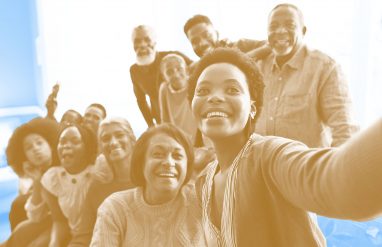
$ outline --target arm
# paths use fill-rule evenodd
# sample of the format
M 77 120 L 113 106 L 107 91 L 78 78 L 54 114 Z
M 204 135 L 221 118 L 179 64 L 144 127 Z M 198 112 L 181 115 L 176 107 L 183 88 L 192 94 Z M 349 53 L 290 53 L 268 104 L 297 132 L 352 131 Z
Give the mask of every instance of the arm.
M 166 91 L 167 82 L 166 84 L 165 82 L 160 85 L 159 94 L 159 103 L 161 118 L 162 122 L 170 122 L 169 110 L 167 106 L 167 99 L 165 89 Z
M 331 146 L 339 146 L 349 139 L 358 129 L 358 127 L 352 123 L 351 108 L 351 100 L 349 95 L 347 82 L 338 64 L 332 64 L 325 72 L 324 70 L 322 78 L 323 82 L 319 95 L 319 104 L 318 109 L 324 123 L 330 127 L 332 135 L 332 141 Z
M 153 120 L 153 116 L 151 115 L 150 108 L 147 103 L 146 99 L 146 95 L 136 83 L 133 70 L 134 69 L 130 68 L 130 72 L 131 78 L 133 85 L 134 94 L 135 94 L 137 100 L 138 106 L 148 126 L 150 127 L 154 125 Z
M 268 178 L 275 187 L 286 199 L 297 207 L 329 217 L 356 220 L 364 220 L 376 217 L 382 213 L 382 198 L 379 191 L 382 186 L 382 118 L 377 123 L 355 136 L 339 148 L 309 149 L 299 142 L 283 142 L 275 149 L 269 146 L 264 148 L 262 156 L 266 157 L 262 165 L 270 165 L 263 168 L 268 171 Z M 266 148 L 272 148 L 272 154 L 268 156 Z
M 48 191 L 44 188 L 42 188 L 42 194 L 44 199 L 47 203 L 49 208 L 52 215 L 53 223 L 51 234 L 51 238 L 50 240 L 49 247 L 55 247 L 66 246 L 66 244 L 70 238 L 70 230 L 67 221 L 66 217 L 64 216 L 58 203 L 58 199 Z
M 93 235 L 90 246 L 92 247 L 117 246 L 122 246 L 123 242 L 124 235 L 126 231 L 122 229 L 126 227 L 125 217 L 123 217 L 127 212 L 121 208 L 114 205 L 115 202 L 107 198 L 101 205 L 98 210 L 96 222 L 94 228 Z

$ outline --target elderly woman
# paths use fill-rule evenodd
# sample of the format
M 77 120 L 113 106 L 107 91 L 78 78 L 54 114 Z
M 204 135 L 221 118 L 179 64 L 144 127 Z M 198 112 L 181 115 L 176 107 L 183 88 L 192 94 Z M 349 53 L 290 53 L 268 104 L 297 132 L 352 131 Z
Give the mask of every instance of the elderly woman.
M 14 201 L 10 215 L 11 224 L 15 225 L 18 224 L 7 242 L 7 246 L 27 246 L 34 241 L 39 241 L 39 246 L 47 245 L 47 241 L 49 241 L 49 233 L 52 223 L 47 206 L 42 197 L 41 185 L 40 180 L 42 176 L 49 168 L 58 164 L 56 148 L 59 130 L 59 126 L 55 121 L 44 118 L 35 118 L 15 129 L 9 141 L 6 151 L 7 157 L 7 161 L 19 177 L 26 177 L 33 180 L 31 192 L 25 195 L 21 195 Z M 14 222 L 16 217 L 20 217 L 24 209 L 24 205 L 26 211 L 25 218 L 19 219 Z M 46 234 L 48 238 L 44 237 Z M 22 221 L 19 225 L 19 221 Z
M 80 217 L 79 229 L 73 237 L 70 245 L 81 246 L 89 246 L 91 239 L 99 205 L 104 201 L 104 199 L 114 192 L 130 189 L 133 185 L 130 178 L 130 162 L 132 151 L 136 141 L 136 138 L 128 121 L 122 118 L 108 118 L 101 121 L 98 131 L 98 141 L 102 154 L 98 157 L 97 162 L 102 164 L 97 165 L 102 169 L 110 172 L 111 176 L 99 176 L 99 168 L 94 174 L 96 179 L 91 186 L 87 195 L 84 207 Z
M 85 198 L 93 178 L 91 175 L 92 165 L 94 162 L 97 150 L 96 140 L 91 130 L 80 125 L 67 125 L 61 130 L 57 147 L 58 156 L 61 166 L 50 168 L 43 176 L 41 182 L 43 186 L 43 194 L 52 213 L 53 225 L 50 242 L 50 246 L 66 246 L 67 242 L 71 240 L 71 236 L 77 229 L 79 216 L 84 203 Z
M 170 124 L 163 124 L 148 129 L 138 140 L 133 151 L 131 163 L 131 177 L 137 188 L 115 193 L 106 199 L 99 209 L 91 246 L 205 246 L 205 241 L 201 221 L 201 209 L 196 197 L 194 187 L 187 183 L 192 173 L 194 156 L 192 146 L 189 140 L 181 130 Z

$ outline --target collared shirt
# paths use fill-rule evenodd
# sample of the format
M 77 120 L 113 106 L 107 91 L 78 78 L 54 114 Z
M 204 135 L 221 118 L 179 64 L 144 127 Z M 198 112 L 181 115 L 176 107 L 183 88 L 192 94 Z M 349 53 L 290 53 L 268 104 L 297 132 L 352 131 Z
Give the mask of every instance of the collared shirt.
M 294 56 L 280 68 L 276 62 L 275 56 L 272 54 L 265 59 L 260 65 L 264 78 L 265 87 L 264 92 L 264 104 L 256 124 L 256 132 L 265 135 L 273 135 L 285 137 L 301 141 L 311 147 L 339 146 L 352 136 L 351 135 L 358 129 L 352 122 L 351 111 L 351 100 L 349 95 L 347 82 L 340 67 L 332 58 L 317 50 L 311 50 L 305 45 L 298 50 Z

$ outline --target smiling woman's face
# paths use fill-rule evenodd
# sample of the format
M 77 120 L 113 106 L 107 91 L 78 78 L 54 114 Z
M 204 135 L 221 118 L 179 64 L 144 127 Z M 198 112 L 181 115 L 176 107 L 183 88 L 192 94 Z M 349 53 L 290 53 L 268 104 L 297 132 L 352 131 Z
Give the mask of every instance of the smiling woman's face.
M 76 127 L 72 126 L 62 131 L 61 135 L 60 135 L 58 144 L 57 148 L 58 154 L 61 164 L 68 172 L 73 173 L 77 173 L 83 170 L 88 164 L 86 164 L 86 152 L 85 145 L 83 141 L 82 137 L 79 131 Z
M 173 198 L 177 195 L 185 180 L 187 173 L 187 156 L 184 147 L 174 139 L 165 134 L 156 134 L 151 138 L 146 152 L 143 172 L 146 183 L 145 190 L 146 199 L 149 198 L 150 203 L 157 204 L 163 202 L 163 198 Z
M 246 76 L 239 68 L 234 65 L 227 63 L 218 63 L 207 66 L 200 75 L 195 88 L 194 97 L 192 101 L 192 109 L 201 131 L 207 136 L 212 139 L 221 138 L 243 133 L 248 120 L 251 109 L 251 101 Z

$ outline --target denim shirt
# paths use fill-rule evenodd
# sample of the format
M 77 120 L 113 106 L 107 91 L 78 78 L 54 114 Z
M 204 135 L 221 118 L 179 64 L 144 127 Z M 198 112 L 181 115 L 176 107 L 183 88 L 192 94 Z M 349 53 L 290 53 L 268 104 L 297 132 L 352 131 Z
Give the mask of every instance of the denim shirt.
M 263 135 L 272 135 L 285 137 L 301 141 L 310 147 L 338 146 L 345 142 L 358 128 L 352 123 L 351 108 L 351 100 L 349 95 L 347 82 L 340 67 L 333 59 L 319 51 L 309 49 L 304 44 L 291 59 L 280 68 L 277 64 L 273 54 L 269 55 L 260 65 L 264 78 L 265 87 L 264 92 L 264 104 L 256 125 L 256 132 Z

